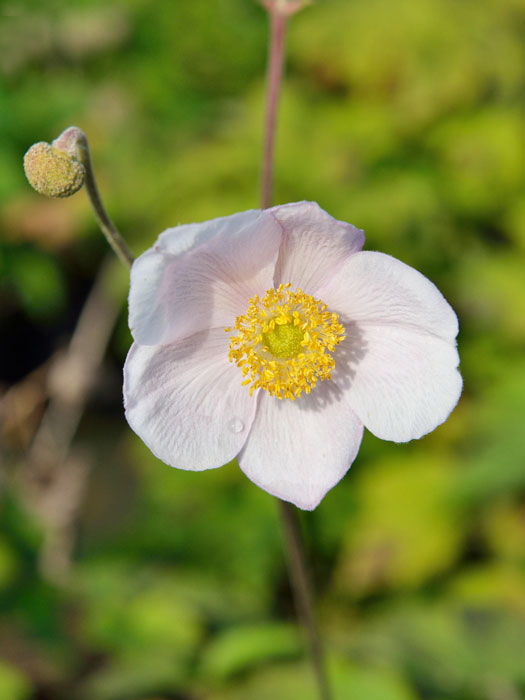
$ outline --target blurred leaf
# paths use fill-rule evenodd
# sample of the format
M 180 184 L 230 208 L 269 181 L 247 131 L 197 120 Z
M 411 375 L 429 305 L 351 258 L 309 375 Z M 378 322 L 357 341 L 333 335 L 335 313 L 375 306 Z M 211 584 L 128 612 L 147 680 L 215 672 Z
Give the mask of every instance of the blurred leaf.
M 32 694 L 30 681 L 20 672 L 13 667 L 0 660 L 0 697 L 6 700 L 29 700 Z
M 199 473 L 172 469 L 156 459 L 140 440 L 129 434 L 129 452 L 143 484 L 142 505 L 151 514 L 132 536 L 129 544 L 137 551 L 157 552 L 175 558 L 190 568 L 199 567 L 205 574 L 217 577 L 218 585 L 242 589 L 237 605 L 230 609 L 229 615 L 237 616 L 247 603 L 251 609 L 266 610 L 271 601 L 270 581 L 282 567 L 282 546 L 279 533 L 276 507 L 274 499 L 247 480 L 235 461 L 219 469 Z M 167 523 L 184 523 L 184 527 L 169 527 Z
M 65 303 L 65 285 L 60 267 L 56 259 L 35 248 L 23 247 L 17 247 L 8 252 L 8 278 L 20 299 L 27 313 L 34 318 L 44 317 L 55 314 L 62 309 Z
M 471 115 L 458 115 L 440 125 L 430 139 L 431 145 L 438 150 L 442 166 L 441 185 L 454 206 L 464 213 L 479 216 L 491 211 L 500 211 L 503 204 L 522 189 L 524 176 L 523 165 L 519 155 L 525 146 L 525 134 L 521 115 L 503 107 L 477 110 Z
M 525 564 L 525 505 L 522 501 L 517 503 L 496 501 L 485 517 L 484 525 L 485 535 L 492 550 L 496 554 L 502 559 L 518 562 Z
M 480 609 L 493 607 L 504 608 L 525 618 L 525 571 L 520 566 L 510 565 L 506 563 L 489 563 L 468 568 L 456 576 L 449 586 L 449 591 L 453 599 L 458 601 L 465 606 L 476 607 Z
M 353 91 L 358 100 L 373 95 L 389 102 L 393 118 L 403 130 L 417 130 L 453 108 L 457 110 L 483 96 L 487 86 L 496 83 L 505 91 L 518 88 L 521 73 L 519 63 L 521 34 L 518 26 L 512 24 L 509 2 L 487 2 L 482 5 L 467 3 L 447 3 L 431 0 L 415 3 L 411 0 L 401 0 L 394 5 L 386 0 L 376 0 L 366 3 L 349 3 L 344 0 L 335 0 L 329 3 L 318 3 L 307 13 L 299 15 L 290 32 L 291 53 L 308 77 L 327 92 Z M 486 42 L 488 32 L 497 57 L 491 61 L 486 60 Z
M 224 631 L 214 638 L 205 650 L 202 665 L 202 670 L 204 677 L 216 680 L 223 680 L 261 664 L 278 659 L 284 659 L 298 655 L 302 649 L 301 632 L 294 626 L 281 623 L 262 623 L 257 625 L 235 627 Z
M 471 255 L 463 261 L 459 289 L 463 305 L 482 327 L 490 329 L 493 333 L 497 333 L 507 341 L 525 342 L 525 320 L 521 311 L 525 304 L 525 286 L 523 282 L 523 273 L 525 257 L 515 252 L 479 256 Z
M 5 538 L 0 536 L 0 590 L 10 584 L 16 576 L 18 569 L 18 559 L 16 553 Z
M 87 639 L 97 646 L 124 657 L 139 656 L 146 650 L 151 653 L 155 650 L 167 649 L 173 660 L 189 658 L 202 633 L 202 621 L 198 610 L 177 594 L 177 577 L 161 570 L 138 568 L 134 570 L 127 566 L 116 566 L 112 564 L 103 566 L 99 564 L 95 567 L 84 568 L 79 584 L 83 590 L 85 611 L 83 618 L 83 632 Z
M 411 587 L 419 585 L 430 577 L 446 569 L 456 560 L 463 537 L 456 512 L 449 502 L 449 494 L 454 482 L 454 476 L 448 458 L 412 452 L 403 457 L 395 457 L 373 465 L 361 474 L 359 482 L 360 508 L 355 520 L 350 524 L 337 572 L 337 588 L 354 595 L 359 595 L 390 587 Z
M 161 692 L 172 693 L 182 686 L 184 674 L 180 664 L 175 663 L 171 657 L 168 649 L 158 649 L 155 654 L 145 654 L 134 658 L 118 659 L 93 673 L 84 681 L 80 683 L 79 700 L 121 700 L 125 698 L 136 698 L 149 697 L 154 693 Z
M 389 640 L 392 657 L 400 667 L 405 669 L 409 676 L 432 697 L 440 694 L 470 698 L 486 697 L 496 678 L 512 687 L 523 682 L 525 675 L 523 663 L 523 650 L 525 643 L 525 631 L 524 618 L 493 606 L 487 608 L 483 605 L 478 608 L 469 601 L 464 608 L 451 603 L 411 603 L 399 604 L 376 618 L 375 624 L 369 622 L 369 629 L 374 635 L 381 634 Z M 357 643 L 366 644 L 367 630 L 365 626 Z
M 518 488 L 525 484 L 525 474 L 523 468 L 523 443 L 522 416 L 525 409 L 525 367 L 508 365 L 513 370 L 485 389 L 482 397 L 478 402 L 474 416 L 475 424 L 472 429 L 474 438 L 470 442 L 470 452 L 466 460 L 467 468 L 462 470 L 454 495 L 455 499 L 474 505 L 497 497 L 506 493 L 512 494 Z
M 518 196 L 510 204 L 503 221 L 504 226 L 510 238 L 516 245 L 521 254 L 525 253 L 525 196 Z
M 295 664 L 270 667 L 254 675 L 236 687 L 222 692 L 206 694 L 206 700 L 239 700 L 246 698 L 253 700 L 290 700 L 290 698 L 301 698 L 301 700 L 314 700 L 319 697 L 311 667 L 305 664 Z M 336 661 L 330 665 L 329 680 L 336 700 L 354 700 L 359 697 L 368 700 L 415 700 L 415 697 L 408 686 L 397 675 L 378 669 L 355 668 L 341 661 Z

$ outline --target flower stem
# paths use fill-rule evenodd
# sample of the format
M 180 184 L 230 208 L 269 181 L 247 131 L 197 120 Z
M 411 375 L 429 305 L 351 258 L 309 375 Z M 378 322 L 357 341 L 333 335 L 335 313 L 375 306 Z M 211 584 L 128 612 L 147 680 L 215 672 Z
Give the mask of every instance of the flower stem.
M 134 259 L 127 245 L 112 222 L 103 205 L 96 182 L 91 161 L 89 145 L 85 134 L 79 127 L 73 126 L 68 128 L 55 139 L 52 144 L 53 148 L 64 153 L 71 159 L 78 161 L 83 167 L 85 171 L 84 180 L 90 202 L 97 221 L 110 246 L 122 262 L 130 267 Z
M 321 700 L 331 700 L 331 694 L 326 672 L 320 635 L 317 626 L 314 612 L 312 586 L 307 572 L 306 555 L 296 510 L 292 505 L 284 501 L 279 501 L 281 510 L 289 573 L 296 609 L 308 636 L 313 668 Z M 268 3 L 267 7 L 270 19 L 270 32 L 268 56 L 266 108 L 261 190 L 261 208 L 265 209 L 271 206 L 273 182 L 274 149 L 278 102 L 283 70 L 284 48 L 287 16 L 301 7 L 299 3 L 292 11 L 276 3 Z
M 124 240 L 115 227 L 105 209 L 102 202 L 95 179 L 91 161 L 89 146 L 85 133 L 81 132 L 76 142 L 76 148 L 79 161 L 84 165 L 86 173 L 85 180 L 88 196 L 98 223 L 109 244 L 120 260 L 130 268 L 134 258 Z
M 314 614 L 312 587 L 308 573 L 304 546 L 296 510 L 289 502 L 280 501 L 282 519 L 285 538 L 290 577 L 295 603 L 304 627 L 308 633 L 312 663 L 318 686 L 319 696 L 322 700 L 331 700 L 331 694 L 325 667 L 324 658 L 321 641 Z
M 275 133 L 277 110 L 283 67 L 285 33 L 286 27 L 287 15 L 277 10 L 269 10 L 270 22 L 269 55 L 267 75 L 266 113 L 265 122 L 263 156 L 261 191 L 261 206 L 264 210 L 270 206 L 272 197 L 274 152 Z

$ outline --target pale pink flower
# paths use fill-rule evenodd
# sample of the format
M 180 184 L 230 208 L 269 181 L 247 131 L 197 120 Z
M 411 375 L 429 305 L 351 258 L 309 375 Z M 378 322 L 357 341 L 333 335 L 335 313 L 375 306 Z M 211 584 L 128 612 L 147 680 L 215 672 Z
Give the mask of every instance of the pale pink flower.
M 361 251 L 365 234 L 351 225 L 335 220 L 314 203 L 305 202 L 240 213 L 210 221 L 170 228 L 132 266 L 130 295 L 130 325 L 135 341 L 126 360 L 124 390 L 128 423 L 158 458 L 172 466 L 195 471 L 219 467 L 236 457 L 241 468 L 253 482 L 270 493 L 305 509 L 313 509 L 347 471 L 358 452 L 364 425 L 377 437 L 401 443 L 424 435 L 443 423 L 459 399 L 462 383 L 455 340 L 458 331 L 457 316 L 436 287 L 416 270 L 383 253 Z

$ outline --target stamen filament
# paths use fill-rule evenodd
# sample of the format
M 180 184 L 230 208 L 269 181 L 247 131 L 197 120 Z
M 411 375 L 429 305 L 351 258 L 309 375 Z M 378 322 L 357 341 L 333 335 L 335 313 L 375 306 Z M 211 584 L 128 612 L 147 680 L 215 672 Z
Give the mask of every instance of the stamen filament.
M 250 396 L 259 387 L 280 399 L 287 398 L 294 400 L 303 393 L 309 394 L 318 381 L 330 380 L 336 363 L 331 354 L 345 337 L 345 330 L 336 313 L 327 311 L 327 305 L 300 290 L 292 291 L 289 283 L 267 291 L 261 299 L 256 295 L 249 300 L 247 312 L 236 319 L 233 329 L 238 332 L 230 338 L 229 360 L 239 366 L 245 378 L 241 385 L 250 385 Z M 233 331 L 229 326 L 226 331 Z

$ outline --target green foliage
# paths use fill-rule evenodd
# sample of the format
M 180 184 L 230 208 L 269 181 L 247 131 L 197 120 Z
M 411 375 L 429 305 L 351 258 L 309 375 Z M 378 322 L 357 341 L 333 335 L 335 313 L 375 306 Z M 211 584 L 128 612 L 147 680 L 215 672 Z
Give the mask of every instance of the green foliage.
M 4 538 L 0 538 L 0 590 L 8 586 L 12 583 L 16 576 L 18 566 L 18 562 L 16 554 L 14 550 Z
M 315 700 L 318 696 L 312 684 L 312 670 L 303 664 L 268 667 L 244 683 L 239 684 L 238 688 L 218 693 L 213 693 L 207 696 L 211 700 L 240 700 L 248 697 L 254 700 L 286 700 L 290 698 L 300 698 L 306 700 Z M 356 698 L 365 698 L 369 700 L 415 700 L 415 696 L 410 691 L 402 680 L 391 673 L 375 669 L 356 668 L 338 660 L 331 664 L 331 678 L 334 695 L 339 700 L 352 700 Z
M 37 248 L 23 247 L 0 250 L 0 256 L 3 252 L 5 256 L 3 262 L 0 258 L 0 266 L 4 267 L 5 273 L 3 280 L 4 285 L 8 284 L 15 293 L 27 314 L 36 319 L 55 315 L 65 306 L 65 294 L 64 281 L 59 265 L 55 259 Z
M 10 700 L 28 700 L 31 695 L 31 685 L 29 680 L 27 679 L 13 667 L 0 661 L 0 696 Z
M 389 459 L 369 467 L 357 484 L 360 507 L 349 528 L 337 573 L 338 588 L 353 595 L 361 595 L 383 589 L 384 587 L 407 588 L 419 586 L 430 578 L 452 566 L 459 553 L 464 535 L 459 525 L 456 509 L 450 503 L 449 495 L 454 483 L 454 477 L 449 458 L 422 458 L 416 452 L 408 456 Z
M 264 623 L 250 626 L 239 626 L 226 630 L 215 638 L 211 644 L 205 650 L 202 669 L 204 678 L 220 680 L 226 679 L 276 659 L 284 659 L 298 655 L 302 649 L 299 634 L 297 629 L 281 623 Z
M 494 678 L 505 678 L 512 683 L 523 684 L 522 648 L 525 640 L 523 627 L 519 619 L 499 610 L 469 607 L 464 611 L 442 604 L 423 608 L 419 606 L 401 608 L 386 622 L 390 627 L 387 633 L 400 639 L 399 647 L 405 667 L 410 668 L 419 686 L 435 688 L 444 693 L 453 693 L 473 697 L 488 691 Z

